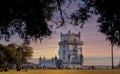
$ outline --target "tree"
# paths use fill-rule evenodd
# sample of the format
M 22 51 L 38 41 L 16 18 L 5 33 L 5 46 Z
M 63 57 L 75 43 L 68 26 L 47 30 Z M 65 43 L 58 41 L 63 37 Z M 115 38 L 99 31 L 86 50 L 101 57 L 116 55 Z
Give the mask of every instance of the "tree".
M 8 46 L 0 44 L 0 64 L 1 64 L 0 68 L 4 70 L 4 71 L 8 71 L 8 70 L 12 65 L 13 67 L 13 65 L 15 61 L 15 57 L 16 51 L 15 47 L 13 47 L 9 45 Z
M 16 67 L 16 70 L 19 71 L 21 70 L 21 66 L 23 63 L 21 62 L 25 60 L 22 60 L 22 54 L 17 52 L 16 56 L 16 60 L 15 58 L 16 61 L 15 63 Z
M 5 71 L 7 71 L 11 68 L 13 68 L 16 64 L 16 70 L 19 71 L 21 70 L 22 65 L 27 63 L 27 58 L 28 60 L 31 56 L 32 58 L 33 48 L 32 47 L 25 45 L 26 46 L 17 45 L 13 43 L 6 45 L 4 45 L 0 44 L 0 68 Z
M 0 3 L 0 39 L 4 39 L 8 41 L 9 41 L 9 40 L 11 36 L 16 34 L 16 32 L 19 36 L 19 38 L 26 40 L 32 39 L 33 40 L 42 39 L 42 37 L 48 36 L 52 33 L 51 32 L 48 27 L 47 25 L 47 21 L 51 20 L 53 16 L 55 10 L 59 10 L 60 12 L 61 18 L 62 16 L 62 12 L 61 7 L 63 3 L 65 3 L 66 0 L 8 0 L 10 1 L 6 0 L 1 0 Z M 66 1 L 70 1 L 72 0 L 68 0 Z M 62 19 L 63 21 L 63 18 Z
M 4 53 L 4 47 L 1 43 L 0 46 L 0 69 L 4 69 L 5 63 L 6 65 L 6 60 L 5 59 L 6 57 Z
M 77 10 L 76 12 L 71 15 L 71 16 L 74 20 L 74 23 L 78 25 L 79 23 L 83 23 L 84 24 L 91 16 L 95 15 L 99 16 L 98 17 L 97 23 L 98 22 L 100 23 L 99 27 L 99 31 L 104 34 L 106 35 L 107 40 L 109 40 L 111 44 L 111 54 L 112 58 L 111 56 L 112 60 L 112 69 L 114 68 L 113 53 L 113 46 L 115 45 L 120 46 L 120 9 L 118 8 L 120 5 L 118 1 L 108 0 L 82 0 L 84 5 Z
M 25 45 L 20 45 L 22 46 L 18 46 L 17 51 L 16 57 L 16 61 L 17 71 L 20 71 L 21 70 L 21 66 L 22 64 L 26 64 L 27 63 L 27 59 L 31 58 L 32 57 L 33 49 L 32 47 Z
M 7 45 L 4 46 L 5 50 L 4 48 L 4 53 L 6 57 L 6 62 L 7 62 L 6 66 L 6 70 L 7 70 L 12 67 L 14 66 L 16 54 L 16 47 L 14 45 L 10 44 L 9 45 L 5 46 Z

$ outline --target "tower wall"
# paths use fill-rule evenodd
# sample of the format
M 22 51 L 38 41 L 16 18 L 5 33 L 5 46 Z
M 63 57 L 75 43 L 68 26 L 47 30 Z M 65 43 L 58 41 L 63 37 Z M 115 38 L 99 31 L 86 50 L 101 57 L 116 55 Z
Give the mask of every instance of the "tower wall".
M 82 61 L 80 61 L 84 59 L 83 58 L 81 55 L 82 55 L 82 47 L 83 43 L 80 38 L 80 31 L 78 34 L 72 33 L 69 31 L 68 33 L 64 34 L 61 33 L 61 39 L 59 43 L 59 47 L 60 45 L 59 50 L 59 56 L 60 60 L 64 61 L 62 62 L 69 65 L 74 64 L 82 65 Z
M 59 56 L 60 60 L 61 60 L 65 63 L 69 63 L 69 57 L 68 59 L 69 53 L 69 44 L 68 46 L 69 38 L 69 34 L 62 34 L 61 37 L 61 41 L 59 43 L 59 47 L 60 45 L 59 50 Z

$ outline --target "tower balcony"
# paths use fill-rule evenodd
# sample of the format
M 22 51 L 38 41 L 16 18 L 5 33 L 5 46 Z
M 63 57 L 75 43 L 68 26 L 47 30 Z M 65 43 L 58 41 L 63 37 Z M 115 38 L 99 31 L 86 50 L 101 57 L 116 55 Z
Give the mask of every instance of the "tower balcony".
M 76 45 L 83 45 L 83 41 L 78 41 L 74 42 L 69 42 L 69 44 Z
M 83 41 L 80 41 L 76 42 L 78 41 L 74 42 L 62 41 L 60 43 L 59 41 L 59 45 L 71 44 L 74 45 L 83 45 Z
M 77 52 L 70 51 L 70 55 L 75 56 L 77 56 Z
M 58 43 L 60 44 L 58 45 L 64 45 L 70 43 L 67 41 L 62 41 Z

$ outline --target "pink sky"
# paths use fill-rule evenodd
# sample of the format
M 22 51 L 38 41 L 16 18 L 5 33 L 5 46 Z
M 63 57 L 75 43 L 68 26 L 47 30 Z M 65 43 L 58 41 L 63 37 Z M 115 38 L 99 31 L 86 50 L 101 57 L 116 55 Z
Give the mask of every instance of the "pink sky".
M 50 36 L 51 38 L 44 39 L 40 44 L 39 40 L 36 44 L 36 42 L 31 42 L 30 46 L 32 46 L 34 50 L 33 57 L 31 58 L 39 58 L 41 55 L 42 57 L 45 56 L 47 58 L 51 58 L 55 56 L 56 55 L 58 55 L 58 52 L 59 48 L 58 43 L 60 40 L 60 32 L 62 32 L 67 33 L 69 29 L 70 30 L 73 32 L 77 32 L 76 33 L 80 31 L 81 31 L 81 40 L 84 42 L 83 47 L 84 64 L 86 65 L 90 64 L 95 65 L 100 65 L 100 64 L 102 65 L 108 63 L 106 64 L 111 64 L 111 61 L 110 56 L 111 58 L 110 46 L 109 41 L 106 41 L 105 35 L 104 35 L 99 32 L 98 31 L 98 26 L 94 19 L 90 19 L 93 21 L 88 22 L 90 23 L 85 24 L 83 28 L 81 30 L 77 25 L 76 27 L 70 26 L 68 27 L 69 24 L 56 30 L 57 31 Z M 114 54 L 115 62 L 117 65 L 120 60 L 119 58 L 120 53 L 120 49 L 116 47 L 114 49 Z M 6 42 L 3 40 L 0 41 L 0 43 L 5 44 L 7 44 L 13 42 L 20 44 L 19 43 L 22 41 L 16 37 L 12 37 L 11 41 L 10 42 Z
M 56 33 L 52 34 L 50 39 L 48 38 L 49 39 L 45 39 L 41 42 L 43 43 L 39 43 L 39 41 L 37 44 L 33 42 L 31 44 L 32 48 L 33 46 L 35 50 L 34 51 L 33 57 L 35 58 L 39 58 L 40 54 L 41 56 L 45 56 L 47 58 L 51 58 L 55 55 L 58 55 L 58 52 L 59 48 L 58 43 L 60 40 L 60 38 L 59 33 L 62 32 L 67 33 L 69 29 L 73 32 L 77 32 L 76 33 L 80 31 L 81 31 L 81 40 L 84 42 L 83 47 L 83 54 L 84 58 L 90 58 L 88 59 L 92 58 L 101 58 L 101 63 L 100 61 L 100 59 L 98 62 L 97 60 L 99 59 L 94 60 L 96 59 L 93 60 L 95 61 L 88 61 L 84 63 L 89 64 L 97 64 L 95 65 L 101 64 L 99 63 L 104 64 L 105 64 L 107 63 L 103 60 L 108 60 L 106 61 L 110 63 L 107 64 L 110 64 L 111 62 L 111 58 L 110 60 L 111 54 L 111 53 L 109 41 L 106 40 L 105 35 L 104 35 L 99 32 L 98 31 L 98 26 L 94 19 L 90 19 L 92 20 L 92 22 L 88 22 L 90 23 L 84 25 L 83 29 L 81 29 L 78 27 L 77 26 L 75 27 L 69 26 L 68 28 L 68 25 L 66 25 L 63 27 L 57 30 Z M 120 51 L 116 46 L 114 49 L 114 57 L 119 57 L 120 53 Z M 115 61 L 116 65 L 119 61 L 119 59 L 116 59 Z M 110 59 L 106 59 L 107 56 Z
M 59 48 L 58 43 L 60 40 L 60 32 L 62 32 L 67 33 L 69 29 L 70 30 L 73 32 L 77 32 L 76 33 L 80 31 L 81 31 L 81 40 L 84 42 L 83 47 L 83 53 L 84 59 L 86 64 L 101 64 L 99 63 L 104 64 L 102 63 L 106 64 L 105 62 L 106 57 L 109 58 L 109 61 L 107 60 L 110 64 L 111 61 L 110 56 L 111 58 L 110 46 L 109 41 L 106 41 L 105 35 L 104 35 L 99 32 L 98 31 L 98 26 L 99 24 L 95 22 L 96 17 L 94 17 L 90 19 L 88 23 L 87 22 L 81 30 L 78 26 L 73 26 L 75 27 L 68 25 L 70 24 L 67 24 L 62 27 L 58 29 L 52 34 L 50 40 L 49 38 L 45 39 L 40 43 L 39 40 L 37 43 L 33 42 L 31 42 L 30 46 L 32 46 L 34 50 L 33 57 L 31 58 L 39 58 L 41 56 L 45 56 L 47 58 L 51 58 L 56 55 L 58 55 L 58 52 Z M 3 40 L 0 41 L 0 43 L 5 44 L 7 44 L 13 42 L 20 44 L 21 40 L 19 39 L 15 36 L 14 38 L 13 36 L 10 42 L 6 42 Z M 120 49 L 116 47 L 114 49 L 114 56 L 119 58 L 116 60 L 116 64 L 117 63 L 120 61 L 119 57 L 120 53 Z M 67 14 L 69 14 L 75 9 L 76 9 L 75 5 L 77 4 L 73 4 L 72 6 L 71 4 L 70 10 L 67 10 Z M 86 61 L 86 58 L 88 58 L 90 59 Z M 57 16 L 56 14 L 57 18 L 59 18 L 58 14 Z M 94 57 L 94 60 L 91 61 L 91 59 L 93 59 Z M 100 58 L 99 60 L 97 59 Z

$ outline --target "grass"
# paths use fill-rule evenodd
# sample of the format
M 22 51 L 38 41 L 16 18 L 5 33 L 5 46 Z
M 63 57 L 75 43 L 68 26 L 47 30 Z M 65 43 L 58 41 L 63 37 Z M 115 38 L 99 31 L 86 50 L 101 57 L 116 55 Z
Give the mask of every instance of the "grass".
M 28 70 L 27 72 L 23 71 L 18 72 L 14 70 L 11 70 L 7 72 L 0 72 L 0 74 L 120 74 L 120 70 L 43 70 L 37 69 L 35 70 Z

